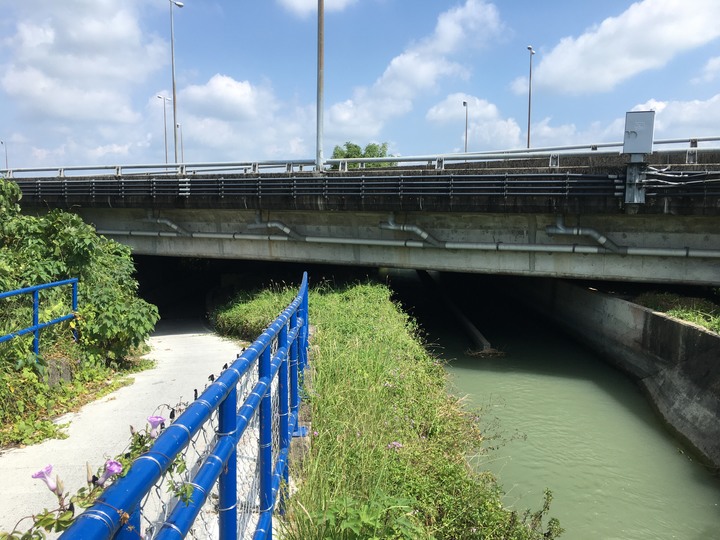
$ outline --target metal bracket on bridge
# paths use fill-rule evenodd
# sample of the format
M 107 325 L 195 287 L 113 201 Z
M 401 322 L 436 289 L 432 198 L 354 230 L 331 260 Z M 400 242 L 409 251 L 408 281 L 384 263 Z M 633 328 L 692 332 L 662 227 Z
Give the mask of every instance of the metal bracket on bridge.
M 255 174 L 259 173 L 259 163 L 255 162 L 257 163 L 252 163 L 251 170 L 252 173 Z
M 555 167 L 555 168 L 560 166 L 560 155 L 556 153 L 550 155 L 549 162 L 549 167 Z
M 625 193 L 625 204 L 645 204 L 645 189 L 643 185 L 645 178 L 645 163 L 631 163 L 627 165 Z
M 435 162 L 435 169 L 438 170 L 444 170 L 444 158 L 442 157 L 438 157 Z
M 338 170 L 341 172 L 347 172 L 348 170 L 348 162 L 344 160 L 338 164 Z
M 687 150 L 686 157 L 686 164 L 698 164 L 698 153 L 697 149 L 698 143 L 697 139 L 690 139 L 690 149 Z

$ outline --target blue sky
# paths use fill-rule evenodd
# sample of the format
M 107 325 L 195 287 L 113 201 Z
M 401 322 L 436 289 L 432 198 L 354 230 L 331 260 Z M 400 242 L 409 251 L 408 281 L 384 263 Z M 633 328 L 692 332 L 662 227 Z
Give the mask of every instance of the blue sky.
M 463 151 L 466 113 L 462 101 L 468 101 L 469 151 L 517 148 L 526 145 L 529 56 L 528 45 L 534 46 L 531 143 L 536 146 L 622 141 L 625 111 L 655 109 L 655 138 L 720 136 L 720 3 L 716 0 L 660 0 L 583 2 L 576 0 L 504 0 L 325 0 L 325 103 L 324 155 L 329 157 L 335 144 L 387 142 L 390 153 L 405 156 Z M 170 0 L 0 0 L 0 139 L 5 143 L 11 167 L 99 164 L 164 163 L 163 102 L 157 95 L 171 96 Z M 183 9 L 174 8 L 178 118 L 186 162 L 315 158 L 317 0 L 186 0 Z M 168 105 L 168 139 L 172 162 L 172 107 Z

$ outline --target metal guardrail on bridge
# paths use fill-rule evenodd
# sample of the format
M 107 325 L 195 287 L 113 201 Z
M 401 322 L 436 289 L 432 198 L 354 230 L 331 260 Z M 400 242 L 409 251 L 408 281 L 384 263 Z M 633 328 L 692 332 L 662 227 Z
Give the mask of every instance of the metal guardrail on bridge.
M 294 173 L 311 172 L 316 169 L 316 161 L 308 159 L 290 160 L 239 161 L 235 162 L 195 162 L 167 164 L 85 165 L 77 166 L 39 167 L 0 169 L 0 174 L 10 178 L 20 179 L 30 177 L 60 178 L 78 176 L 110 177 L 153 176 L 182 176 L 207 175 L 277 173 Z M 446 165 L 487 161 L 543 158 L 551 166 L 564 156 L 588 154 L 595 155 L 618 155 L 622 150 L 624 142 L 599 143 L 475 152 L 401 156 L 391 156 L 376 158 L 358 158 L 326 159 L 321 172 L 332 170 L 346 172 L 355 166 L 361 169 L 382 164 L 397 165 L 421 165 L 444 171 Z M 720 136 L 654 140 L 653 145 L 682 145 L 693 153 L 707 149 L 698 147 L 699 143 L 720 141 Z
M 137 458 L 125 476 L 115 481 L 97 500 L 93 506 L 78 516 L 72 526 L 61 536 L 62 540 L 137 539 L 219 538 L 225 540 L 240 538 L 272 538 L 273 511 L 278 507 L 282 487 L 288 485 L 288 462 L 291 436 L 301 434 L 298 424 L 300 398 L 299 379 L 307 363 L 308 333 L 308 281 L 305 273 L 297 297 L 260 336 L 171 424 L 161 433 L 149 451 Z M 170 480 L 193 487 L 189 502 L 172 498 L 165 490 Z M 172 465 L 179 456 L 186 461 L 187 470 L 183 479 L 168 479 Z

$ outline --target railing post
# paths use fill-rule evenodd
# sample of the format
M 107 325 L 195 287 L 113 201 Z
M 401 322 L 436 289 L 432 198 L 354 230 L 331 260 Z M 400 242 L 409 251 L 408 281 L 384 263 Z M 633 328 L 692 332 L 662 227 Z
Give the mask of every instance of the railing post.
M 236 539 L 238 526 L 237 503 L 237 441 L 235 441 L 234 449 L 230 455 L 219 479 L 219 518 L 220 540 Z M 219 407 L 219 430 L 218 437 L 231 436 L 236 437 L 237 423 L 237 386 L 234 386 Z
M 72 283 L 72 311 L 74 316 L 77 317 L 78 303 L 78 279 L 74 277 L 74 281 Z M 73 332 L 74 341 L 77 342 L 79 337 L 78 329 L 76 324 Z
M 33 292 L 33 326 L 35 327 L 34 334 L 33 345 L 33 349 L 36 360 L 39 356 L 39 349 L 40 329 L 38 328 L 39 322 L 39 290 L 35 289 Z
M 299 329 L 296 338 L 291 344 L 289 353 L 290 359 L 290 404 L 292 416 L 295 420 L 293 435 L 295 437 L 302 436 L 299 426 L 299 408 L 300 400 L 298 371 L 299 373 L 299 349 L 302 338 L 301 329 Z M 290 324 L 292 330 L 298 329 L 298 309 L 291 315 Z
M 113 540 L 136 540 L 144 537 L 141 533 L 141 515 L 140 506 L 138 505 L 134 511 L 130 515 L 128 520 L 119 530 L 113 538 Z
M 259 520 L 263 521 L 264 514 L 269 514 L 268 525 L 265 538 L 272 539 L 272 479 L 273 473 L 272 444 L 272 381 L 260 403 L 259 418 L 259 478 L 260 490 L 259 497 L 260 515 Z M 269 343 L 261 354 L 258 368 L 260 379 L 271 377 L 271 348 Z
M 279 444 L 280 446 L 279 451 L 289 450 L 290 442 L 290 434 L 289 407 L 290 402 L 289 395 L 290 390 L 289 383 L 289 369 L 288 332 L 288 324 L 287 320 L 280 329 L 278 337 L 278 351 L 285 351 L 285 354 L 280 365 L 278 374 L 279 378 L 278 386 L 279 396 L 279 433 L 280 437 Z M 289 479 L 288 467 L 286 466 L 282 472 L 282 479 L 287 487 Z
M 303 288 L 302 295 L 302 299 L 298 315 L 302 322 L 302 326 L 300 330 L 299 359 L 299 372 L 302 373 L 307 365 L 307 348 L 309 328 L 308 315 L 308 289 L 307 285 Z M 306 284 L 306 273 L 304 276 L 303 283 Z

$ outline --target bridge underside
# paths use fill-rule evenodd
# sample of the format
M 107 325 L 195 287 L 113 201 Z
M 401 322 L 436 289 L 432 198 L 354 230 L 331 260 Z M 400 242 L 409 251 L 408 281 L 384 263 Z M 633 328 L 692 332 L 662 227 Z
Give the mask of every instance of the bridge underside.
M 589 215 L 420 212 L 318 212 L 221 209 L 165 209 L 161 210 L 80 208 L 75 210 L 103 234 L 131 247 L 135 253 L 145 255 L 321 263 L 516 275 L 630 281 L 720 285 L 720 220 L 706 216 L 593 214 Z

